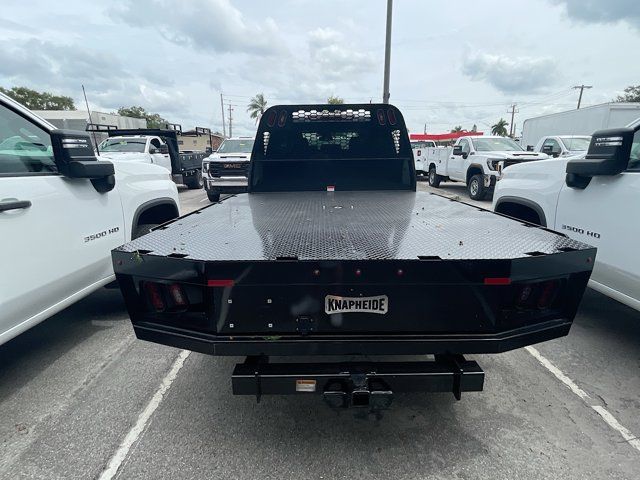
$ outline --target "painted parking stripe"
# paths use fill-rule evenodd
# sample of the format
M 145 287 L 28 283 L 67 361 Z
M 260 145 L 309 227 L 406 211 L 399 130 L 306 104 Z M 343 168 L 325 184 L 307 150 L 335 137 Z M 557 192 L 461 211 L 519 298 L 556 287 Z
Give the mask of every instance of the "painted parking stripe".
M 182 350 L 174 362 L 171 368 L 162 381 L 159 387 L 145 408 L 140 414 L 135 424 L 128 433 L 113 456 L 111 458 L 106 468 L 99 477 L 99 480 L 112 480 L 117 475 L 120 468 L 127 456 L 131 448 L 144 431 L 149 420 L 153 414 L 163 401 L 165 395 L 169 389 L 191 352 L 186 350 Z
M 611 428 L 619 433 L 628 444 L 640 452 L 640 438 L 634 435 L 624 426 L 605 408 L 600 405 L 595 404 L 592 398 L 571 379 L 545 357 L 535 348 L 531 346 L 528 346 L 524 349 L 531 354 L 536 360 L 566 386 L 588 406 L 596 412 L 605 422 Z

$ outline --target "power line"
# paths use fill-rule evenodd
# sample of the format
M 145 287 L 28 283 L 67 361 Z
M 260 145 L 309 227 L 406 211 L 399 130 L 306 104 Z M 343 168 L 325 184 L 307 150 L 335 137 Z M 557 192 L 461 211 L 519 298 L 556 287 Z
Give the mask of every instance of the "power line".
M 574 89 L 580 89 L 579 99 L 578 100 L 577 109 L 581 108 L 580 107 L 584 89 L 590 89 L 594 87 L 590 85 L 586 85 L 582 84 L 582 85 L 571 87 Z

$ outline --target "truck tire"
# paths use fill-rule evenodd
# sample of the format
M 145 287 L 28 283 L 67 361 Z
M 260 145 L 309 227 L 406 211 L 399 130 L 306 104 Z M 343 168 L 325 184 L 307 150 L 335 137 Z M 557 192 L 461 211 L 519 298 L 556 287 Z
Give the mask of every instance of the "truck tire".
M 431 167 L 429 170 L 428 179 L 428 183 L 430 186 L 435 188 L 439 187 L 442 177 L 436 173 L 436 171 L 435 167 Z
M 207 196 L 210 201 L 216 203 L 214 202 L 219 202 L 220 198 L 220 194 L 207 191 Z
M 483 200 L 487 194 L 487 190 L 484 184 L 484 179 L 482 174 L 476 174 L 471 177 L 468 184 L 468 190 L 470 198 L 474 200 Z
M 195 174 L 188 177 L 184 180 L 185 186 L 189 189 L 196 189 L 203 188 L 203 179 L 201 170 L 197 170 Z

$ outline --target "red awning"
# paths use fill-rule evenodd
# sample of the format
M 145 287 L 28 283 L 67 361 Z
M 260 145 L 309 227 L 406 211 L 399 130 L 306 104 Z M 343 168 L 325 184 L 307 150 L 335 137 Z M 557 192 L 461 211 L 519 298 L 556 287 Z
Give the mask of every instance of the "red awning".
M 464 131 L 460 132 L 454 132 L 439 134 L 410 134 L 410 140 L 425 140 L 442 141 L 455 140 L 461 137 L 466 136 L 479 135 L 483 135 L 483 132 L 477 132 Z

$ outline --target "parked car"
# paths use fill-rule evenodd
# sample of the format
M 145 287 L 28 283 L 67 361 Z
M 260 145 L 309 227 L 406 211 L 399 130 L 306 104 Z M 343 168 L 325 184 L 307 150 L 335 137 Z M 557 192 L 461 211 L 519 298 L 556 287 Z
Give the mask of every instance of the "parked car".
M 254 137 L 232 137 L 224 140 L 217 151 L 208 156 L 202 163 L 204 185 L 208 198 L 212 202 L 220 201 L 220 194 L 229 193 L 242 193 L 247 191 L 247 179 L 250 159 L 254 141 Z
M 587 154 L 578 156 L 513 166 L 505 171 L 495 190 L 493 208 L 497 212 L 561 232 L 570 237 L 597 246 L 598 252 L 590 284 L 593 288 L 635 309 L 640 311 L 640 256 L 637 252 L 637 244 L 640 237 L 640 224 L 637 220 L 637 213 L 640 209 L 640 120 L 628 128 L 599 131 L 594 134 Z
M 466 183 L 470 198 L 477 200 L 483 200 L 494 187 L 503 169 L 515 164 L 548 158 L 546 154 L 523 151 L 519 144 L 509 138 L 500 136 L 466 136 L 458 139 L 451 150 L 446 151 L 446 153 L 438 153 L 436 157 L 428 158 L 429 167 L 429 184 L 434 187 L 438 187 L 441 181 L 457 181 Z
M 115 279 L 110 254 L 111 249 L 147 232 L 154 226 L 179 216 L 179 204 L 176 186 L 165 168 L 150 164 L 122 162 L 114 163 L 96 158 L 89 136 L 84 132 L 59 130 L 8 97 L 0 94 L 0 247 L 0 345 Z
M 591 139 L 591 135 L 558 135 L 554 136 L 548 136 L 542 137 L 536 146 L 531 151 L 543 153 L 555 158 L 579 155 L 587 152 Z

